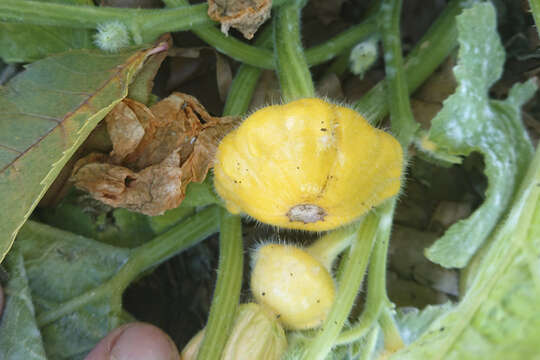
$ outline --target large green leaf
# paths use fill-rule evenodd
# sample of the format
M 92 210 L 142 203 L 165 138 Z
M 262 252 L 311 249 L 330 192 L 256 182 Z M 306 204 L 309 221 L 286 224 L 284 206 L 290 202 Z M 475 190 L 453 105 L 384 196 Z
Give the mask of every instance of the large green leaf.
M 536 91 L 536 85 L 532 80 L 524 84 L 514 85 L 507 99 L 503 101 L 490 100 L 488 95 L 489 89 L 502 73 L 504 60 L 504 52 L 496 28 L 496 13 L 492 4 L 487 2 L 478 4 L 464 11 L 457 19 L 460 46 L 457 65 L 454 70 L 458 85 L 456 92 L 445 101 L 443 108 L 432 121 L 429 137 L 439 148 L 445 150 L 451 155 L 467 155 L 473 152 L 480 152 L 484 157 L 486 175 L 489 183 L 484 203 L 467 219 L 455 224 L 426 251 L 426 256 L 432 261 L 447 267 L 464 267 L 491 232 L 507 208 L 531 158 L 532 147 L 521 121 L 520 108 Z
M 8 259 L 7 264 L 10 270 L 10 279 L 5 290 L 7 300 L 3 315 L 0 323 L 0 359 L 8 359 L 46 360 L 45 353 L 41 337 L 36 323 L 35 314 L 35 309 L 33 304 L 27 276 L 23 258 L 19 251 L 14 251 Z
M 11 80 L 6 87 L 0 88 L 0 196 L 2 200 L 0 207 L 0 261 L 4 258 L 12 243 L 17 232 L 67 161 L 96 125 L 110 110 L 119 101 L 126 96 L 129 84 L 148 56 L 166 48 L 159 44 L 158 47 L 136 52 L 126 52 L 118 54 L 105 54 L 96 50 L 78 50 L 49 57 L 29 65 L 26 70 Z
M 0 23 L 0 57 L 7 62 L 29 62 L 38 60 L 51 54 L 58 53 L 71 49 L 90 48 L 94 47 L 92 40 L 92 32 L 87 29 L 77 29 L 61 27 L 32 25 L 13 23 Z M 67 4 L 93 6 L 92 0 L 38 0 L 44 2 L 53 2 Z
M 7 306 L 4 317 L 0 319 L 0 359 L 21 360 L 42 358 L 32 356 L 42 342 L 48 360 L 65 359 L 82 359 L 95 344 L 110 331 L 125 322 L 133 320 L 122 308 L 122 293 L 132 280 L 139 278 L 140 274 L 202 240 L 218 229 L 218 208 L 210 206 L 186 219 L 151 241 L 135 249 L 125 249 L 116 247 L 32 221 L 27 221 L 18 235 L 13 250 L 8 255 L 6 263 L 11 280 L 7 289 Z
M 33 302 L 38 316 L 43 313 L 74 297 L 100 285 L 111 277 L 128 260 L 129 250 L 117 248 L 31 221 L 28 221 L 19 233 L 14 250 L 14 254 L 21 253 L 24 259 L 25 269 L 32 295 L 27 301 Z M 104 336 L 113 328 L 122 323 L 121 313 L 113 310 L 120 308 L 120 298 L 112 295 L 95 303 L 86 304 L 67 316 L 42 328 L 41 333 L 48 359 L 70 359 L 79 358 L 87 352 Z M 19 339 L 25 337 L 25 333 L 21 333 Z
M 540 255 L 540 147 L 537 152 L 518 193 L 507 218 L 494 234 L 481 258 L 473 279 L 461 302 L 454 308 L 435 320 L 424 334 L 410 346 L 395 354 L 391 359 L 454 359 L 458 360 L 479 359 L 505 360 L 518 359 L 538 359 L 540 346 L 537 338 L 540 331 Z

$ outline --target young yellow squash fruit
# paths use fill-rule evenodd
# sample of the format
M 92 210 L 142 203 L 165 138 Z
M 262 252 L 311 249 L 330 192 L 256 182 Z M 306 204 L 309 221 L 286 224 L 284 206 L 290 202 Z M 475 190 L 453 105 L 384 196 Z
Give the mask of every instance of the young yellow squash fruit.
M 399 191 L 403 158 L 401 146 L 391 135 L 370 125 L 361 115 L 349 108 L 329 103 L 317 98 L 305 98 L 287 104 L 266 107 L 252 114 L 239 127 L 224 138 L 218 148 L 214 170 L 216 191 L 225 201 L 228 210 L 233 213 L 245 213 L 261 222 L 287 228 L 317 231 L 329 230 L 351 222 Z
M 335 285 L 327 267 L 306 251 L 292 245 L 274 244 L 268 244 L 262 246 L 257 250 L 253 259 L 253 266 L 251 274 L 251 291 L 257 302 L 274 313 L 285 328 L 296 330 L 307 329 L 320 326 L 326 318 L 335 298 Z

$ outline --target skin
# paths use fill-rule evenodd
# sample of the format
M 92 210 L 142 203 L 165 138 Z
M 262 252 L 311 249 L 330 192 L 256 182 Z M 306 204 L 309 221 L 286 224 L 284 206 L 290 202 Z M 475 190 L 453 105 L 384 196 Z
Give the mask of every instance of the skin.
M 87 356 L 84 360 L 181 360 L 178 350 L 169 336 L 160 329 L 150 324 L 139 322 L 134 322 L 122 326 L 114 330 L 102 339 Z M 3 310 L 4 298 L 2 289 L 0 286 L 0 317 Z

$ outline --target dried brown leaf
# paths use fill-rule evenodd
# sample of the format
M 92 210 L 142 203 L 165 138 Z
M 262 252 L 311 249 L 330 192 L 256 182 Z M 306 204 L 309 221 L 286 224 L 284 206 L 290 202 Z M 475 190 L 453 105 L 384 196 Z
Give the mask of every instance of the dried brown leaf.
M 125 99 L 106 116 L 107 127 L 114 147 L 109 155 L 94 153 L 78 161 L 72 174 L 72 178 L 76 186 L 89 192 L 97 199 L 113 207 L 122 207 L 149 215 L 158 215 L 169 209 L 177 207 L 184 198 L 187 185 L 192 181 L 202 182 L 211 166 L 220 139 L 237 124 L 238 118 L 234 117 L 219 118 L 210 116 L 199 102 L 194 97 L 180 93 L 175 93 L 149 108 L 142 104 L 130 99 Z
M 270 16 L 270 12 L 272 5 L 272 0 L 208 0 L 208 14 L 210 18 L 221 23 L 221 29 L 223 33 L 227 34 L 230 26 L 240 31 L 246 39 L 251 39 L 261 24 L 263 24 Z

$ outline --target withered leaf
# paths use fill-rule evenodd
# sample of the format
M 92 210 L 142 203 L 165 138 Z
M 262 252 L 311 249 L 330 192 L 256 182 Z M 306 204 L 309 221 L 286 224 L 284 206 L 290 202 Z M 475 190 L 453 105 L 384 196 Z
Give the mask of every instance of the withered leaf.
M 221 31 L 227 35 L 230 26 L 240 31 L 246 39 L 251 39 L 261 24 L 265 22 L 270 17 L 270 13 L 272 5 L 272 0 L 208 0 L 208 14 L 210 18 L 221 23 Z
M 113 149 L 110 154 L 93 153 L 78 161 L 72 173 L 72 179 L 77 187 L 90 192 L 94 198 L 114 207 L 122 207 L 149 215 L 158 215 L 169 209 L 177 207 L 184 198 L 187 185 L 191 182 L 202 182 L 211 166 L 218 144 L 222 137 L 236 125 L 239 120 L 236 116 L 219 118 L 210 116 L 203 107 L 194 97 L 180 93 L 174 93 L 168 97 L 148 108 L 143 104 L 130 99 L 125 99 L 114 108 L 106 117 L 107 128 L 113 144 Z

